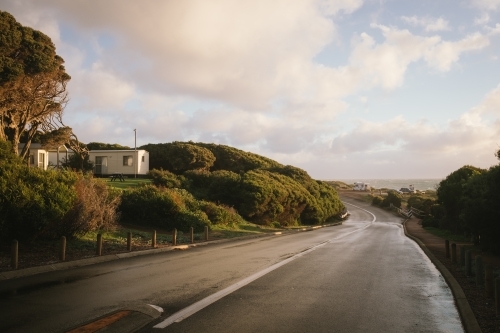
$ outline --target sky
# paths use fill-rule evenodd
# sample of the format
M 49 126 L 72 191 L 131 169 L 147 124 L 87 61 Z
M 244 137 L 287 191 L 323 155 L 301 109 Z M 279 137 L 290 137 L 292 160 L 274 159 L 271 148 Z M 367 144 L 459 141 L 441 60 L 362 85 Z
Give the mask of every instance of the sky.
M 500 146 L 500 0 L 210 0 L 106 0 L 1 0 L 0 10 L 9 12 L 22 24 L 41 31 L 51 38 L 72 79 L 68 86 L 70 100 L 64 112 L 64 124 L 72 127 L 81 142 L 103 142 L 134 146 L 134 128 L 137 132 L 137 145 L 189 140 L 229 145 L 305 169 L 315 179 L 443 178 L 464 165 L 486 168 L 499 163 L 494 154 Z

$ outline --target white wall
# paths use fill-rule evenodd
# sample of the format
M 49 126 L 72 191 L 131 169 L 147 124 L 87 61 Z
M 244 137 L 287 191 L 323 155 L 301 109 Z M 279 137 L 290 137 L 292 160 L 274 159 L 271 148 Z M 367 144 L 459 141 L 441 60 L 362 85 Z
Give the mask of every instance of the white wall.
M 134 169 L 135 169 L 138 175 L 145 175 L 149 170 L 149 153 L 144 150 L 97 150 L 89 152 L 89 158 L 95 165 L 96 161 L 96 157 L 104 157 L 106 161 L 106 167 L 102 174 L 106 174 L 121 173 L 131 175 L 135 174 Z M 130 160 L 130 165 L 124 165 L 124 157 L 131 157 L 127 162 Z M 142 162 L 142 156 L 144 156 L 144 162 Z

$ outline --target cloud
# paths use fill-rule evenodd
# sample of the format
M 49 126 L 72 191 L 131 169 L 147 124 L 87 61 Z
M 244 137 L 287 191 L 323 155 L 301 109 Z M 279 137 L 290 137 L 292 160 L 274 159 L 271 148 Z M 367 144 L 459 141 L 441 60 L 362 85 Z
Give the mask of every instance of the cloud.
M 486 28 L 488 32 L 488 36 L 494 36 L 500 34 L 500 24 L 498 23 L 497 23 L 494 28 L 488 27 L 484 27 Z
M 411 17 L 406 16 L 402 16 L 401 19 L 405 22 L 414 26 L 422 26 L 426 32 L 442 31 L 447 30 L 452 30 L 449 26 L 449 22 L 441 17 L 436 19 L 435 18 L 411 16 Z
M 342 11 L 346 13 L 351 13 L 355 11 L 360 8 L 363 4 L 363 0 L 320 0 L 320 10 L 328 15 L 335 15 Z
M 471 4 L 474 6 L 483 10 L 497 10 L 500 6 L 500 0 L 471 0 Z
M 212 1 L 189 0 L 178 2 L 143 1 L 139 4 L 133 1 L 108 1 L 88 6 L 87 1 L 52 1 L 53 10 L 59 11 L 61 19 L 85 31 L 106 32 L 115 36 L 115 45 L 107 47 L 106 54 L 101 60 L 105 67 L 116 72 L 126 67 L 128 79 L 144 89 L 162 93 L 190 95 L 208 99 L 222 100 L 241 107 L 266 109 L 276 97 L 290 95 L 311 81 L 310 76 L 319 76 L 322 69 L 311 65 L 312 58 L 334 39 L 337 33 L 334 24 L 319 9 L 327 6 L 331 15 L 341 11 L 351 12 L 361 5 L 361 1 L 320 1 L 304 0 L 291 2 L 282 0 L 270 2 L 261 0 L 244 3 L 226 0 Z
M 477 25 L 483 25 L 487 24 L 490 20 L 490 17 L 488 13 L 483 13 L 482 16 L 478 17 L 477 16 L 474 20 L 474 24 Z
M 349 59 L 349 64 L 363 73 L 366 87 L 381 86 L 386 89 L 393 89 L 400 86 L 403 82 L 406 71 L 409 65 L 420 60 L 425 60 L 428 65 L 441 71 L 449 71 L 452 65 L 458 61 L 462 53 L 475 50 L 479 50 L 489 45 L 489 38 L 477 32 L 455 42 L 445 41 L 438 36 L 425 37 L 414 35 L 408 31 L 376 24 L 370 25 L 381 30 L 386 39 L 381 43 L 377 44 L 374 38 L 366 33 L 361 33 L 359 37 L 352 40 L 353 50 Z
M 360 120 L 354 129 L 336 136 L 330 143 L 329 153 L 337 157 L 339 161 L 345 160 L 344 156 L 348 156 L 352 160 L 358 160 L 358 156 L 365 156 L 365 168 L 376 164 L 375 160 L 382 160 L 389 163 L 405 164 L 403 158 L 410 159 L 416 163 L 420 161 L 435 161 L 440 164 L 439 168 L 448 172 L 466 164 L 473 164 L 484 168 L 496 163 L 493 153 L 498 149 L 500 129 L 500 84 L 487 94 L 478 105 L 456 118 L 449 121 L 445 125 L 432 124 L 425 120 L 411 123 L 400 116 L 386 121 L 374 122 Z M 373 163 L 368 161 L 371 156 Z

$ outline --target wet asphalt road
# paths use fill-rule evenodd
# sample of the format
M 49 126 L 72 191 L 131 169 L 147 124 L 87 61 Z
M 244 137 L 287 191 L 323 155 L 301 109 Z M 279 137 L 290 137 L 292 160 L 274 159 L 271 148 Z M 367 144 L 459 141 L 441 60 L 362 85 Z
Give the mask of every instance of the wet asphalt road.
M 116 310 L 137 305 L 152 304 L 163 307 L 165 311 L 161 318 L 150 323 L 140 332 L 399 332 L 463 332 L 451 293 L 439 273 L 415 243 L 404 236 L 400 218 L 389 213 L 350 199 L 345 199 L 359 207 L 348 206 L 352 216 L 341 226 L 331 227 L 284 236 L 271 237 L 213 245 L 207 247 L 120 260 L 63 272 L 53 272 L 16 280 L 0 281 L 0 332 L 60 332 Z M 176 312 L 257 273 L 313 247 L 310 251 L 233 292 L 186 318 L 162 329 L 154 327 Z

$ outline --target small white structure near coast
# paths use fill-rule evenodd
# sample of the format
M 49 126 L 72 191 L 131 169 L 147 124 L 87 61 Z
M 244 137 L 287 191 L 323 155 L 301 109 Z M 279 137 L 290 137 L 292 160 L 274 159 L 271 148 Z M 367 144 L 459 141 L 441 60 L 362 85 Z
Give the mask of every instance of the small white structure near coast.
M 131 149 L 129 150 L 97 150 L 89 151 L 89 159 L 94 165 L 93 174 L 101 176 L 111 175 L 117 173 L 128 175 L 146 175 L 149 170 L 149 153 L 145 150 L 137 150 Z M 37 143 L 32 143 L 29 150 L 29 166 L 41 168 L 45 170 L 49 168 L 54 168 L 60 166 L 69 156 L 75 154 L 72 150 L 62 146 L 58 149 L 49 149 L 43 148 L 41 144 Z M 24 147 L 24 144 L 19 144 L 19 151 Z
M 149 170 L 149 153 L 145 150 L 95 150 L 89 151 L 89 160 L 94 163 L 94 175 L 110 175 L 114 173 L 119 173 L 129 175 L 146 175 Z
M 359 182 L 355 182 L 353 188 L 353 190 L 358 191 L 370 191 L 371 189 L 369 183 Z

